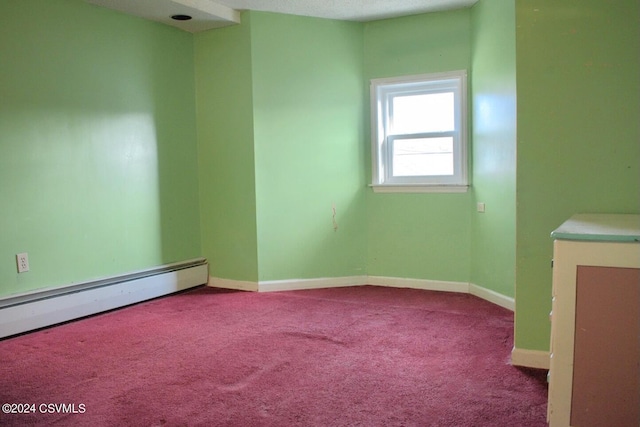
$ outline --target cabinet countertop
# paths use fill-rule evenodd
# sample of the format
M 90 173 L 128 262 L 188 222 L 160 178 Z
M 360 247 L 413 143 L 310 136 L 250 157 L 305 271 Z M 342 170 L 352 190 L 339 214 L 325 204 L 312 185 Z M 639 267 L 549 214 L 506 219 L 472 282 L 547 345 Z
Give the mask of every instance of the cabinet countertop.
M 551 237 L 555 239 L 566 240 L 598 241 L 619 242 L 640 242 L 640 215 L 636 214 L 576 214 L 551 233 Z

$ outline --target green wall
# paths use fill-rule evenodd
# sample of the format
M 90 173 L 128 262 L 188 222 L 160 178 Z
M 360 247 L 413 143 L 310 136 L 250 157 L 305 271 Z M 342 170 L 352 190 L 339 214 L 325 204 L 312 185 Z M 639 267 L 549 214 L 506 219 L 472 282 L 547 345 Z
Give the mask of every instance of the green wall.
M 362 145 L 364 96 L 362 84 L 362 24 L 257 12 L 247 12 L 242 15 L 242 25 L 200 33 L 195 36 L 201 216 L 204 254 L 211 263 L 211 276 L 236 280 L 259 281 L 299 278 L 338 277 L 364 274 L 366 251 L 364 217 L 365 176 Z M 334 207 L 338 229 L 334 229 Z
M 514 298 L 515 288 L 516 208 L 515 198 L 516 190 L 516 94 L 515 49 L 515 0 L 482 0 L 473 7 L 472 60 L 471 84 L 472 88 L 472 167 L 474 204 L 478 202 L 485 203 L 486 211 L 480 214 L 471 205 L 472 217 L 471 283 Z
M 254 148 L 251 40 L 251 15 L 245 12 L 242 16 L 243 24 L 195 34 L 195 49 L 198 139 L 198 167 L 200 182 L 200 205 L 203 255 L 209 260 L 210 274 L 215 277 L 257 282 L 258 276 Z
M 88 280 L 200 256 L 200 241 L 195 117 L 193 48 L 191 35 L 172 28 L 130 17 L 74 0 L 0 1 L 0 178 L 0 296 Z M 15 253 L 29 252 L 30 271 L 17 275 Z
M 517 56 L 518 114 L 516 309 L 516 346 L 522 348 L 548 350 L 549 328 L 548 314 L 551 307 L 551 274 L 552 242 L 548 234 L 576 212 L 640 213 L 640 107 L 639 103 L 640 75 L 639 3 L 635 0 L 604 2 L 600 0 L 567 0 L 560 2 L 549 0 L 517 0 L 516 5 L 517 26 L 516 41 Z
M 599 0 L 482 0 L 470 9 L 362 23 L 353 23 L 252 12 L 242 14 L 243 24 L 194 35 L 73 0 L 26 0 L 0 3 L 0 293 L 4 295 L 93 279 L 203 255 L 209 259 L 212 276 L 249 281 L 365 275 L 471 282 L 511 297 L 515 281 L 517 348 L 548 350 L 552 244 L 549 233 L 575 212 L 640 212 L 639 4 L 634 0 L 603 2 Z M 368 80 L 374 78 L 452 70 L 470 69 L 472 132 L 472 189 L 466 194 L 375 194 L 366 186 L 370 180 Z M 17 275 L 14 257 L 17 252 L 29 252 L 32 271 Z M 476 213 L 475 202 L 486 202 L 486 214 Z M 333 228 L 334 205 L 338 229 Z
M 366 192 L 363 141 L 363 115 L 365 96 L 362 84 L 362 24 L 277 14 L 251 12 L 251 21 L 255 141 L 255 168 L 258 236 L 259 277 L 261 281 L 285 279 L 351 276 L 365 274 L 366 253 L 364 197 Z M 334 229 L 333 207 L 338 228 Z
M 515 152 L 513 7 L 495 18 L 492 4 L 477 11 L 470 9 L 392 19 L 361 24 L 257 12 L 244 13 L 242 26 L 196 34 L 196 59 L 203 249 L 212 264 L 212 276 L 241 280 L 269 280 L 347 276 L 363 274 L 465 282 L 477 278 L 479 285 L 513 296 L 515 231 L 514 180 Z M 472 155 L 485 164 L 474 174 L 491 209 L 480 221 L 475 213 L 476 189 L 464 194 L 375 194 L 366 186 L 370 180 L 368 80 L 372 78 L 473 68 L 472 60 L 480 71 L 476 83 L 485 106 L 490 106 L 494 115 L 476 124 L 484 139 Z M 472 276 L 472 248 L 483 254 Z M 500 251 L 506 258 L 488 257 L 488 250 Z M 501 239 L 483 240 L 499 228 Z M 495 152 L 500 154 L 499 167 L 491 166 Z M 337 232 L 333 228 L 332 207 L 336 207 Z M 496 115 L 511 114 L 508 121 Z M 497 268 L 501 277 L 491 276 Z
M 461 194 L 374 194 L 370 188 L 367 192 L 367 237 L 368 247 L 367 274 L 374 276 L 382 276 L 468 282 L 470 277 L 470 221 L 472 192 Z M 435 13 L 364 23 L 364 84 L 368 87 L 369 79 L 467 69 L 471 69 L 471 13 L 469 9 L 447 12 Z M 367 152 L 367 181 L 371 182 L 370 139 L 369 135 L 370 119 L 367 111 L 366 137 L 363 142 Z
M 212 263 L 212 276 L 243 280 L 257 280 L 263 281 L 284 279 L 372 275 L 469 282 L 470 275 L 472 193 L 463 194 L 374 194 L 367 187 L 370 177 L 368 82 L 370 78 L 471 68 L 471 10 L 466 10 L 379 21 L 365 24 L 255 12 L 244 13 L 242 26 L 196 34 L 199 148 L 203 241 L 204 254 Z M 335 206 L 338 229 L 334 231 L 333 212 Z M 226 183 L 209 189 L 210 183 Z

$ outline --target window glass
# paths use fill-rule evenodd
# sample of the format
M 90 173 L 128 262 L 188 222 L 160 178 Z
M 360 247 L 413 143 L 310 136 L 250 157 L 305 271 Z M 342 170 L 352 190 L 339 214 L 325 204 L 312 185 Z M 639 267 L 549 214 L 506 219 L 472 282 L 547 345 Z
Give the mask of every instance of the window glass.
M 433 175 L 437 176 L 448 175 L 453 175 L 454 171 L 453 156 L 453 138 L 449 137 L 443 137 L 439 138 L 399 139 L 393 140 L 393 176 L 420 176 Z
M 454 94 L 450 92 L 441 93 L 397 96 L 393 97 L 392 106 L 392 132 L 404 134 L 409 133 L 450 131 L 454 130 Z
M 403 191 L 415 191 L 416 187 L 437 188 L 433 191 L 467 191 L 466 98 L 466 71 L 371 80 L 372 117 L 372 183 L 375 191 L 386 191 L 381 187 L 395 187 Z

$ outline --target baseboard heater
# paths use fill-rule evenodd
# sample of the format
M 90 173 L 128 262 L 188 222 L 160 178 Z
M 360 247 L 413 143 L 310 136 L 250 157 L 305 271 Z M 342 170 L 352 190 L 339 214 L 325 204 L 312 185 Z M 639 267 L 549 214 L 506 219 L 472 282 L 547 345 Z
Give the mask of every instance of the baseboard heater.
M 128 305 L 176 292 L 207 283 L 208 277 L 208 265 L 204 257 L 182 262 L 170 264 L 117 276 L 66 286 L 46 289 L 0 298 L 0 338 L 22 333 Z

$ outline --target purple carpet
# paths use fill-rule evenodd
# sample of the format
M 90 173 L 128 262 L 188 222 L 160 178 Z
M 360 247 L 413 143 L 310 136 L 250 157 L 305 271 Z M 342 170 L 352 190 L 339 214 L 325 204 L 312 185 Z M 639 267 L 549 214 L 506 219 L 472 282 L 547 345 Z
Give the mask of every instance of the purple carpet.
M 233 292 L 203 287 L 44 330 L 0 341 L 0 403 L 16 404 L 8 409 L 35 412 L 0 414 L 0 425 L 186 426 L 546 426 L 546 371 L 518 369 L 509 364 L 513 338 L 513 313 L 470 295 L 416 290 L 365 286 L 344 288 L 272 293 Z

